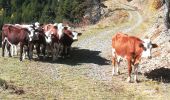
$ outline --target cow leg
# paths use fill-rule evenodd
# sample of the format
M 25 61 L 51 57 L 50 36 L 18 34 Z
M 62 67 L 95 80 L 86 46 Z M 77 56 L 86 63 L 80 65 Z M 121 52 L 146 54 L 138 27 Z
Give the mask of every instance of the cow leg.
M 29 60 L 31 60 L 33 57 L 33 45 L 34 47 L 33 43 L 30 43 L 28 46 L 29 51 L 28 49 Z
M 67 57 L 68 53 L 68 46 L 65 46 L 64 51 L 65 49 L 64 56 Z
M 112 65 L 113 65 L 113 68 L 112 68 L 112 75 L 115 75 L 115 68 L 116 68 L 116 54 L 115 54 L 115 49 L 114 48 L 112 48 Z M 118 66 L 116 70 L 116 72 L 118 72 Z M 117 74 L 117 73 L 116 74 Z
M 43 59 L 45 59 L 45 56 L 46 44 L 43 44 L 42 47 Z
M 25 57 L 26 59 L 26 55 L 27 55 L 29 59 L 29 53 L 28 46 L 26 44 L 23 48 L 23 56 L 22 56 L 24 61 Z
M 55 44 L 57 43 L 53 43 L 52 46 L 52 61 L 55 61 L 56 59 L 56 51 Z
M 116 61 L 115 57 L 112 57 L 112 66 L 113 64 L 112 71 L 112 75 L 115 75 L 115 71 Z
M 71 46 L 67 46 L 67 57 L 70 57 L 70 54 Z
M 53 46 L 53 55 L 52 53 L 53 57 L 53 61 L 57 60 L 58 58 L 60 47 L 59 43 L 54 43 Z
M 12 57 L 11 53 L 12 51 L 13 52 L 13 48 L 11 52 L 11 49 L 10 51 L 11 46 L 8 42 L 7 44 L 7 48 L 9 57 Z M 12 54 L 13 54 L 13 53 L 12 53 Z
M 117 61 L 117 66 L 115 66 L 116 68 L 116 75 L 119 75 L 120 74 L 119 69 L 120 65 L 120 61 Z
M 36 43 L 36 50 L 38 58 L 40 59 L 40 44 L 38 43 Z
M 66 52 L 66 45 L 63 45 L 62 50 L 62 58 L 65 58 L 66 54 L 67 50 Z
M 135 76 L 134 74 L 134 80 L 136 83 L 139 82 L 137 78 L 138 72 L 138 65 L 140 64 L 135 64 L 134 67 L 134 72 Z
M 132 70 L 131 61 L 130 59 L 127 59 L 128 63 L 128 75 L 127 82 L 131 82 L 131 74 Z
M 65 46 L 64 51 L 64 55 L 66 58 L 67 55 L 67 51 L 68 53 L 67 48 L 69 47 Z
M 49 57 L 49 45 L 47 43 L 46 49 L 47 53 L 47 57 Z
M 17 45 L 14 45 L 14 55 L 17 55 Z
M 55 43 L 56 55 L 57 59 L 58 58 L 60 49 L 60 44 L 59 43 Z
M 22 42 L 20 42 L 20 61 L 24 60 L 22 59 L 23 49 L 24 46 Z
M 4 39 L 2 42 L 2 57 L 4 57 L 5 53 L 4 54 L 5 48 L 7 41 Z
M 11 56 L 14 56 L 14 45 L 11 45 Z
M 64 45 L 60 43 L 60 49 L 59 54 L 60 54 L 62 58 L 64 58 L 64 54 L 65 50 L 63 49 L 65 49 Z

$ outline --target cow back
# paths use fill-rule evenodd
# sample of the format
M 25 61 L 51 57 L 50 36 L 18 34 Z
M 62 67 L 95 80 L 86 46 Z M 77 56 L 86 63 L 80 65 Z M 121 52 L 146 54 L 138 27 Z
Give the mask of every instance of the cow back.
M 20 42 L 26 42 L 28 40 L 28 36 L 29 32 L 27 29 L 23 28 L 18 28 L 14 26 L 9 26 L 8 29 L 7 37 L 9 41 L 13 44 L 18 44 Z
M 140 55 L 142 51 L 142 47 L 141 49 L 140 45 L 142 42 L 140 39 L 132 36 L 129 36 L 125 34 L 121 33 L 119 33 L 115 34 L 112 38 L 112 48 L 113 48 L 115 49 L 117 54 L 123 57 Z

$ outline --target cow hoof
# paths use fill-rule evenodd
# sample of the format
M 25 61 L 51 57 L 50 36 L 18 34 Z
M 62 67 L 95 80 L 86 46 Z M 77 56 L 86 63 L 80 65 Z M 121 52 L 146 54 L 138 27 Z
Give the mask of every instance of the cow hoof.
M 140 81 L 139 80 L 135 80 L 134 83 L 139 83 Z
M 127 80 L 128 83 L 131 83 L 132 82 L 130 77 L 128 77 Z
M 117 76 L 120 74 L 117 73 L 113 75 Z
M 112 76 L 116 76 L 120 75 L 120 72 L 115 72 L 117 73 L 112 73 Z
M 116 73 L 112 72 L 112 76 L 115 76 L 115 74 Z
M 120 75 L 120 72 L 118 70 L 117 75 Z

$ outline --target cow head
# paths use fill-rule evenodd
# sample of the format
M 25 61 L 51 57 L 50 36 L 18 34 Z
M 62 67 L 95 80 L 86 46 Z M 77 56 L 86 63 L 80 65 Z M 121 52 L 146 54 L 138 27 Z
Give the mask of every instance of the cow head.
M 73 36 L 73 40 L 76 41 L 78 40 L 78 36 L 82 35 L 82 33 L 79 33 L 75 31 L 72 32 Z
M 57 24 L 58 33 L 59 37 L 59 40 L 63 35 L 63 30 L 64 28 L 62 23 L 58 23 L 60 24 Z
M 51 30 L 50 30 L 46 32 L 45 33 L 45 39 L 48 44 L 52 42 L 52 37 Z
M 27 27 L 27 28 L 29 31 L 29 36 L 28 34 L 29 38 L 29 41 L 33 41 L 35 38 L 35 30 L 31 27 Z
M 36 22 L 31 25 L 28 25 L 29 30 L 30 32 L 30 36 L 29 34 L 30 41 L 37 40 L 39 40 L 39 36 L 38 36 L 41 31 L 42 33 L 42 27 L 41 27 L 39 22 Z
M 65 25 L 63 29 L 65 30 L 69 30 L 71 32 L 71 36 L 73 40 L 73 41 L 77 41 L 78 40 L 78 36 L 82 35 L 82 33 L 79 33 L 75 31 L 71 31 L 71 26 L 70 28 L 67 24 L 66 27 Z
M 30 41 L 38 40 L 38 31 L 37 31 L 39 27 L 40 27 L 38 22 L 36 22 L 36 23 L 28 25 L 29 24 L 25 24 L 21 25 L 17 24 L 15 25 L 18 26 L 22 28 L 25 28 L 29 30 L 29 36 L 28 34 L 29 38 L 29 42 Z
M 139 46 L 143 48 L 142 57 L 151 58 L 152 58 L 151 53 L 152 48 L 155 48 L 159 46 L 156 44 L 152 44 L 152 43 L 150 39 L 144 39 L 142 44 Z
M 52 42 L 52 36 L 56 35 L 56 31 L 58 28 L 58 24 L 56 23 L 52 24 L 48 24 L 47 26 L 44 27 L 46 27 L 45 30 L 45 39 L 48 44 Z M 60 27 L 61 27 L 61 26 L 60 25 Z M 61 32 L 62 32 L 62 31 L 61 30 Z

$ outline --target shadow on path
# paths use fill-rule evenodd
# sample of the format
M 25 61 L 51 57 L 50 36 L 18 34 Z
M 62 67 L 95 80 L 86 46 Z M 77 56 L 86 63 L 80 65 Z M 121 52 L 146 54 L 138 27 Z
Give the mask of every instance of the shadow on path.
M 149 72 L 143 74 L 148 78 L 159 82 L 170 83 L 170 69 L 166 68 L 162 68 L 164 67 L 156 69 L 155 69 Z
M 41 62 L 48 62 L 61 64 L 74 65 L 80 65 L 84 63 L 91 63 L 101 65 L 110 65 L 109 60 L 108 60 L 104 58 L 99 55 L 101 52 L 102 51 L 93 51 L 86 49 L 72 48 L 71 53 L 71 57 L 67 58 L 60 58 L 54 62 L 52 62 L 52 58 L 47 59 L 44 61 Z

